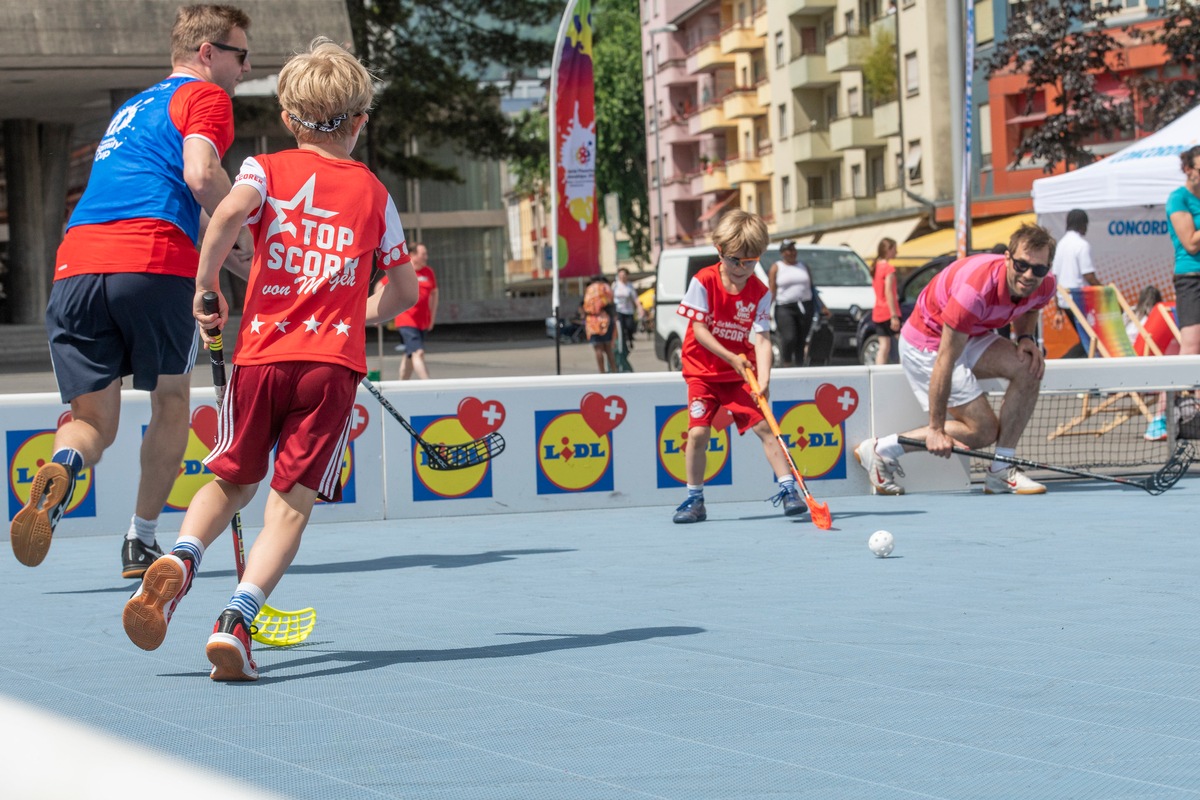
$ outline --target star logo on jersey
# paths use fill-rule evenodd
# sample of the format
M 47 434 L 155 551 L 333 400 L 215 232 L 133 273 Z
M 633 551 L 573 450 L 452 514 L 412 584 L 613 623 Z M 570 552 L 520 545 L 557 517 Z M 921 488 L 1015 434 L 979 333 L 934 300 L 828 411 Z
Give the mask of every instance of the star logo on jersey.
M 285 319 L 280 321 L 275 322 L 274 324 L 280 333 L 286 333 L 286 328 L 291 322 Z
M 276 215 L 269 226 L 266 238 L 269 239 L 283 232 L 289 233 L 294 237 L 299 236 L 294 222 L 288 219 L 288 213 L 297 211 L 299 206 L 299 215 L 323 218 L 329 218 L 335 216 L 339 212 L 317 208 L 313 204 L 313 197 L 315 190 L 315 172 L 291 199 L 286 201 L 270 197 L 266 198 Z
M 262 326 L 266 323 L 263 321 L 258 319 L 257 313 L 254 318 L 250 322 L 251 329 L 253 333 L 260 333 Z
M 348 337 L 348 332 L 351 326 L 344 322 L 340 321 L 333 326 L 339 335 L 344 335 Z
M 320 326 L 321 322 L 317 321 L 314 314 L 309 319 L 304 321 L 303 324 L 309 332 L 316 332 Z

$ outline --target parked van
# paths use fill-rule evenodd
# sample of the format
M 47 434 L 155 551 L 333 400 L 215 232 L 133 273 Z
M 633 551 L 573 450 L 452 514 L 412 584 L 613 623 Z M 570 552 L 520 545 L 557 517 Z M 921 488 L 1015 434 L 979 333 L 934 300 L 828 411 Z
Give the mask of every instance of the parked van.
M 831 325 L 835 334 L 835 349 L 856 349 L 858 319 L 864 312 L 869 314 L 875 303 L 870 270 L 862 259 L 850 248 L 818 245 L 797 245 L 798 259 L 811 270 L 822 301 L 833 314 Z M 716 247 L 709 245 L 664 250 L 660 253 L 656 273 L 655 345 L 656 355 L 667 363 L 669 370 L 677 371 L 682 369 L 681 351 L 687 320 L 675 312 L 692 278 L 701 269 L 718 262 Z M 772 243 L 761 257 L 754 273 L 766 284 L 768 270 L 780 257 L 778 243 Z M 777 361 L 779 349 L 775 347 Z

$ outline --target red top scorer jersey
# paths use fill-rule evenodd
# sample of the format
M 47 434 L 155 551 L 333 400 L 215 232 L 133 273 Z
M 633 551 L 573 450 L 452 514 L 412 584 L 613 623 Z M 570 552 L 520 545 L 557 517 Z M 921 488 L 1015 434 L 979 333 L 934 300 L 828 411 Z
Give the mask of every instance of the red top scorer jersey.
M 724 347 L 736 354 L 742 354 L 755 363 L 753 332 L 769 336 L 771 316 L 771 294 L 767 286 L 753 274 L 739 294 L 730 294 L 723 287 L 718 264 L 697 272 L 676 312 L 693 322 L 702 322 Z M 682 371 L 685 378 L 702 378 L 713 382 L 742 381 L 732 367 L 697 341 L 689 323 L 682 350 Z
M 379 253 L 382 270 L 410 261 L 398 212 L 383 184 L 358 161 L 330 159 L 311 151 L 295 149 L 246 159 L 234 184 L 254 186 L 264 201 L 248 224 L 254 236 L 255 248 L 242 322 L 233 359 L 238 366 L 283 361 L 314 361 L 336 363 L 366 374 L 365 321 L 373 254 Z

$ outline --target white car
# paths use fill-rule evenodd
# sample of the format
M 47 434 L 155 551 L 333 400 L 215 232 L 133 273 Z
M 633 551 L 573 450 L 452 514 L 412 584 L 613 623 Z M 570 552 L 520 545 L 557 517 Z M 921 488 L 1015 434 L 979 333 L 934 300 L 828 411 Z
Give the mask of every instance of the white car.
M 870 271 L 864 261 L 853 251 L 846 247 L 811 245 L 797 245 L 798 259 L 810 268 L 822 302 L 832 313 L 831 325 L 835 335 L 835 349 L 853 349 L 857 347 L 858 319 L 873 308 L 875 300 Z M 718 258 L 716 248 L 711 245 L 664 250 L 660 254 L 657 267 L 655 306 L 655 354 L 666 362 L 670 370 L 677 371 L 682 368 L 681 351 L 687 320 L 675 312 L 691 279 L 700 269 L 717 263 Z M 756 267 L 756 275 L 766 284 L 768 269 L 780 258 L 778 243 L 769 246 Z

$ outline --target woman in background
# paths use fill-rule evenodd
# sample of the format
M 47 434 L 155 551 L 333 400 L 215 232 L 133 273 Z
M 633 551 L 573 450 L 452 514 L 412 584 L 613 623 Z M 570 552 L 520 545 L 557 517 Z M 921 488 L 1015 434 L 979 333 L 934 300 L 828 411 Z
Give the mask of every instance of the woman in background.
M 885 365 L 889 363 L 893 343 L 902 323 L 895 268 L 891 263 L 897 252 L 897 243 L 893 239 L 884 237 L 878 244 L 876 257 L 872 263 L 873 284 L 875 296 L 875 305 L 872 312 L 872 321 L 879 339 L 876 361 L 876 365 Z

